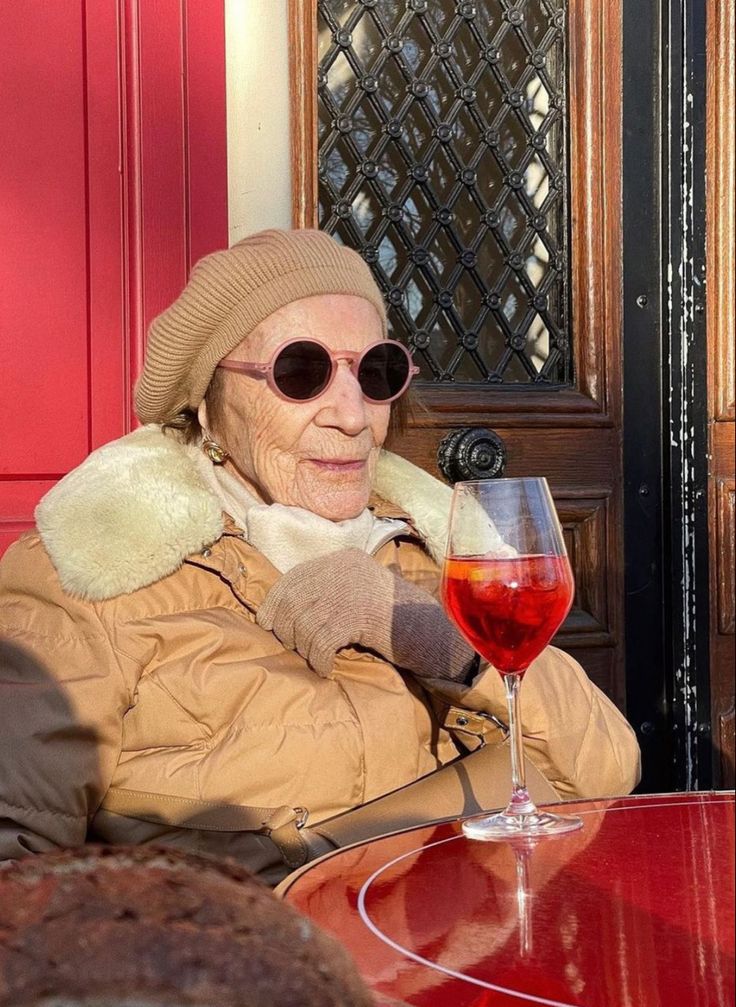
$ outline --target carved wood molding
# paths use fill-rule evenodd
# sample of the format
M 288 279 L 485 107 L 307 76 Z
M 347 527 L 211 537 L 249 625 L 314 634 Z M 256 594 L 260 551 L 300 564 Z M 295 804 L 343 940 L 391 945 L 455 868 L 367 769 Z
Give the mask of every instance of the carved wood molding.
M 573 361 L 577 387 L 555 392 L 540 392 L 531 403 L 528 389 L 488 397 L 486 389 L 422 386 L 422 393 L 433 411 L 471 413 L 509 414 L 515 424 L 540 425 L 539 410 L 555 414 L 552 422 L 594 426 L 619 424 L 621 415 L 620 373 L 622 212 L 621 208 L 622 0 L 571 0 L 569 7 L 569 117 L 570 147 L 571 289 Z M 296 227 L 317 227 L 317 108 L 316 81 L 318 65 L 317 0 L 288 0 L 292 147 L 292 224 Z
M 166 308 L 181 291 L 193 263 L 207 253 L 228 244 L 224 7 L 213 4 L 147 4 L 140 0 L 119 3 L 117 31 L 120 115 L 119 157 L 123 229 L 121 257 L 124 297 L 121 337 L 125 359 L 126 412 L 124 427 L 127 431 L 138 425 L 132 406 L 133 386 L 143 367 L 147 329 L 153 317 Z M 98 281 L 101 290 L 100 312 L 110 297 L 109 277 L 100 270 L 111 275 L 114 266 L 97 254 L 93 242 L 89 250 L 93 298 Z M 89 135 L 91 183 L 99 186 L 103 171 L 93 166 L 100 139 Z M 111 17 L 109 4 L 93 5 L 87 21 Z M 109 403 L 92 395 L 97 413 L 109 412 Z M 98 382 L 104 360 L 93 360 L 91 370 Z M 112 220 L 111 191 L 103 201 L 109 224 Z M 107 117 L 116 108 L 109 91 L 104 98 Z M 112 229 L 98 240 L 103 249 L 112 239 Z M 96 44 L 107 48 L 113 39 L 101 37 Z M 96 333 L 101 326 L 92 324 L 92 351 Z M 110 431 L 96 442 L 110 439 Z M 104 330 L 105 344 L 111 334 Z M 97 120 L 104 119 L 98 108 Z
M 715 552 L 717 584 L 718 632 L 725 635 L 733 635 L 736 628 L 736 592 L 734 580 L 734 567 L 736 560 L 734 539 L 736 535 L 736 481 L 732 478 L 717 480 L 716 489 L 717 512 L 716 517 L 716 548 Z
M 622 204 L 621 187 L 622 165 L 622 0 L 571 0 L 569 7 L 569 84 L 571 263 L 572 324 L 577 381 L 580 391 L 599 406 L 600 411 L 618 423 L 622 412 L 620 352 L 622 317 Z
M 736 519 L 735 514 L 734 448 L 734 305 L 736 298 L 736 264 L 733 259 L 736 242 L 736 209 L 734 193 L 734 173 L 736 169 L 736 148 L 734 107 L 736 103 L 736 75 L 732 58 L 736 41 L 736 0 L 707 0 L 706 51 L 707 71 L 706 94 L 706 248 L 707 277 L 706 318 L 708 363 L 710 579 L 711 585 L 711 663 L 710 678 L 713 738 L 720 753 L 715 782 L 720 787 L 734 786 L 734 696 L 733 673 L 736 608 L 734 577 Z
M 469 386 L 433 385 L 428 383 L 417 387 L 414 395 L 431 410 L 427 413 L 418 412 L 412 420 L 412 426 L 460 426 L 469 421 L 473 423 L 473 414 L 482 414 L 495 426 L 534 427 L 562 426 L 567 427 L 612 427 L 611 417 L 601 412 L 597 403 L 587 395 L 573 388 L 553 390 L 524 385 L 518 390 L 508 386 L 495 386 L 491 397 L 486 386 Z
M 736 710 L 733 703 L 726 712 L 719 715 L 718 722 L 718 734 L 720 754 L 720 787 L 731 789 L 734 787 L 736 754 L 735 738 L 736 734 Z
M 598 496 L 586 492 L 585 497 L 564 493 L 555 496 L 555 504 L 562 527 L 568 552 L 575 577 L 576 590 L 574 603 L 556 641 L 562 645 L 579 645 L 613 646 L 617 640 L 609 604 L 607 575 L 601 576 L 601 570 L 607 566 L 609 554 L 608 550 L 610 493 L 602 490 Z
M 291 154 L 292 202 L 292 226 L 298 228 L 317 227 L 318 184 L 317 167 L 317 97 L 316 86 L 318 62 L 317 19 L 317 0 L 288 0 L 288 35 L 289 39 Z
M 736 0 L 708 0 L 707 18 L 706 215 L 707 299 L 707 322 L 710 368 L 709 381 L 710 415 L 717 420 L 734 420 L 736 413 L 734 405 L 734 353 L 735 331 L 734 306 L 736 302 L 736 197 L 734 189 L 734 176 L 736 169 L 736 124 L 734 108 L 736 101 L 736 72 L 733 55 L 736 44 Z

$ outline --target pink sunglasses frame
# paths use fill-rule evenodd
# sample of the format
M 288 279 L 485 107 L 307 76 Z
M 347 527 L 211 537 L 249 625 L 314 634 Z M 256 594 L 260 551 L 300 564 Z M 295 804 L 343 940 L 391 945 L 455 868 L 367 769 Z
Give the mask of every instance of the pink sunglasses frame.
M 389 398 L 383 399 L 374 399 L 364 393 L 361 385 L 361 391 L 365 400 L 373 404 L 383 405 L 395 401 L 407 390 L 414 376 L 419 373 L 419 369 L 413 362 L 411 355 L 405 346 L 397 340 L 378 340 L 359 352 L 347 350 L 333 351 L 319 340 L 304 337 L 287 340 L 277 346 L 267 363 L 221 360 L 217 367 L 265 379 L 273 393 L 283 400 L 294 403 L 306 403 L 314 401 L 326 393 L 331 386 L 337 373 L 338 364 L 342 360 L 349 361 L 351 373 L 359 384 L 359 367 L 365 355 L 378 346 L 389 344 L 398 346 L 406 356 L 409 368 L 406 381 L 401 390 Z M 295 399 L 281 392 L 273 377 L 274 365 L 280 353 L 289 345 L 305 342 L 315 344 L 325 351 L 331 362 L 331 374 L 325 386 L 314 396 L 304 399 Z

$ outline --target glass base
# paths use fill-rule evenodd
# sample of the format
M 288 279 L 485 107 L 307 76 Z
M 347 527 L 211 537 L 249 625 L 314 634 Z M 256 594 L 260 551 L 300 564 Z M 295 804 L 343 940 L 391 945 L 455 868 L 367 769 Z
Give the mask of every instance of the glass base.
M 582 819 L 574 816 L 558 815 L 536 810 L 532 813 L 520 814 L 509 814 L 505 812 L 473 817 L 462 822 L 462 830 L 467 837 L 474 840 L 495 841 L 559 835 L 579 829 L 583 824 Z

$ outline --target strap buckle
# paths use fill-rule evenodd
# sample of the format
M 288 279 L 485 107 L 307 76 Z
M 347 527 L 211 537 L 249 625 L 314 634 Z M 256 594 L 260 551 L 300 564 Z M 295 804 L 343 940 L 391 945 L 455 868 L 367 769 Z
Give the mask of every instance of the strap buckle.
M 509 728 L 506 723 L 494 715 L 483 711 L 474 711 L 476 715 L 491 721 L 496 727 L 508 735 Z

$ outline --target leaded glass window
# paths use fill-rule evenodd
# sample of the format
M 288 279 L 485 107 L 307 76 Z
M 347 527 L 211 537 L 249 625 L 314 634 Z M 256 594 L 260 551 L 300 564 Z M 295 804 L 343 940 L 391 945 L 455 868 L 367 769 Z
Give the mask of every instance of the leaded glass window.
M 440 0 L 318 0 L 319 71 L 318 76 L 319 226 L 362 253 L 386 296 L 392 333 L 411 348 L 424 380 L 504 384 L 569 385 L 571 378 L 567 278 L 567 192 L 565 103 L 565 13 L 563 0 L 478 0 L 458 3 Z

